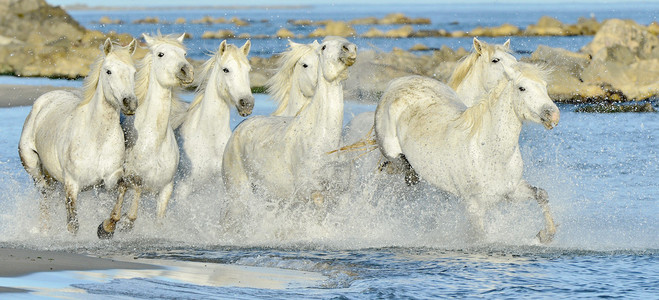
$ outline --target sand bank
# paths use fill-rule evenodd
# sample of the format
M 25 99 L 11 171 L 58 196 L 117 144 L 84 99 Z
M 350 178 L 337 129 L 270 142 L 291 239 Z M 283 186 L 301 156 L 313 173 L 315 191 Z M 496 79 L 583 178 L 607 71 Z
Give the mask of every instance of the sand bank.
M 31 106 L 34 101 L 40 96 L 45 93 L 53 90 L 72 89 L 68 87 L 59 87 L 44 85 L 14 85 L 0 84 L 0 107 L 25 106 Z

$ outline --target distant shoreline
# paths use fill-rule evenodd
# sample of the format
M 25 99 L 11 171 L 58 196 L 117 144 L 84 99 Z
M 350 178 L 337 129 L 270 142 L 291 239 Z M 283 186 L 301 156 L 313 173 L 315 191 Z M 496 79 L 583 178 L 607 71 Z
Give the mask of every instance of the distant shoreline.
M 249 6 L 245 5 L 243 6 L 239 5 L 229 6 L 133 6 L 129 7 L 125 6 L 90 6 L 83 4 L 79 4 L 75 5 L 65 5 L 61 7 L 67 11 L 124 11 L 131 10 L 129 11 L 150 10 L 150 11 L 157 10 L 163 11 L 174 10 L 250 10 L 279 9 L 305 9 L 312 8 L 314 5 L 261 5 Z

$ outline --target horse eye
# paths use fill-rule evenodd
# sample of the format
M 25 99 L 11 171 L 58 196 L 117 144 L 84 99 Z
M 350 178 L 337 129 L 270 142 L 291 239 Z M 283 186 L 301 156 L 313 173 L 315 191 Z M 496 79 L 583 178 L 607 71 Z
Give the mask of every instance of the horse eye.
M 229 73 L 229 69 L 227 68 L 223 68 L 223 72 L 225 73 Z
M 519 87 L 519 90 L 523 92 L 523 91 L 527 90 L 523 87 Z
M 110 75 L 113 73 L 109 70 L 108 70 L 105 72 L 109 75 Z
M 306 64 L 302 64 L 303 69 L 304 68 L 307 68 L 309 66 Z
M 321 49 L 321 50 L 325 50 L 326 49 L 326 45 L 323 45 Z
M 164 55 L 164 53 L 160 52 L 158 53 L 158 57 L 163 57 Z
M 501 60 L 498 58 L 494 58 L 492 61 L 492 63 L 497 63 Z

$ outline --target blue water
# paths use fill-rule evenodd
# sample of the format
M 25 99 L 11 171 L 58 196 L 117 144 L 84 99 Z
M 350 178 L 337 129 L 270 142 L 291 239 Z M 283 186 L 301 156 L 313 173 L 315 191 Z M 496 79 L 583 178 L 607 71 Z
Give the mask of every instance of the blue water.
M 44 233 L 39 230 L 38 194 L 18 160 L 17 144 L 28 107 L 0 108 L 0 246 L 66 251 L 101 256 L 121 255 L 145 260 L 156 259 L 193 264 L 199 274 L 180 277 L 148 273 L 125 276 L 116 271 L 41 273 L 14 279 L 0 277 L 0 286 L 31 287 L 42 292 L 24 295 L 29 298 L 49 297 L 134 299 L 138 298 L 215 299 L 237 298 L 372 299 L 395 298 L 586 298 L 609 297 L 640 299 L 658 299 L 659 288 L 659 113 L 597 114 L 574 113 L 574 105 L 561 105 L 561 123 L 549 132 L 541 126 L 528 124 L 519 138 L 528 181 L 549 191 L 551 210 L 559 226 L 555 241 L 548 245 L 540 245 L 534 237 L 543 224 L 536 203 L 500 203 L 487 215 L 488 238 L 477 242 L 468 235 L 468 226 L 460 202 L 425 184 L 409 190 L 401 181 L 373 174 L 338 197 L 332 209 L 322 215 L 305 207 L 278 209 L 254 207 L 254 215 L 240 232 L 221 232 L 219 222 L 220 200 L 210 191 L 170 203 L 167 220 L 160 224 L 155 221 L 153 199 L 144 199 L 135 229 L 129 233 L 117 233 L 112 241 L 98 241 L 95 227 L 107 216 L 113 204 L 113 196 L 100 190 L 83 192 L 80 197 L 80 233 L 75 238 L 65 231 L 64 203 L 53 203 L 52 228 Z M 287 18 L 332 19 L 382 15 L 391 11 L 402 11 L 412 17 L 430 17 L 437 28 L 490 26 L 505 22 L 521 25 L 535 22 L 541 15 L 550 14 L 565 22 L 575 22 L 578 16 L 633 18 L 644 25 L 655 19 L 658 5 L 566 5 L 556 8 L 539 5 L 408 7 L 316 7 L 307 12 L 296 10 L 227 10 L 226 16 L 271 20 L 269 25 L 253 24 L 246 30 L 263 31 L 274 23 L 284 26 Z M 218 284 L 217 273 L 203 277 L 208 266 L 225 266 L 314 273 L 321 278 L 280 288 L 259 288 Z M 104 28 L 134 33 L 156 31 L 157 25 L 131 25 L 129 20 L 156 15 L 164 19 L 183 16 L 190 20 L 212 13 L 207 11 L 143 11 L 135 12 L 73 12 L 85 27 L 104 15 L 128 21 L 126 25 Z M 591 37 L 567 38 L 526 38 L 514 38 L 512 45 L 517 51 L 542 43 L 554 47 L 578 49 Z M 283 50 L 284 40 L 252 40 L 258 50 L 252 55 L 266 55 Z M 409 40 L 355 40 L 365 49 L 371 44 L 385 50 Z M 267 95 L 256 95 L 255 115 L 267 114 L 275 108 Z M 375 106 L 346 101 L 345 121 Z M 187 44 L 201 53 L 216 46 L 219 41 L 192 39 Z M 432 39 L 424 42 L 453 46 L 470 40 Z M 164 33 L 183 31 L 174 25 L 160 27 Z M 186 25 L 195 36 L 207 29 Z M 232 127 L 244 119 L 232 112 Z M 12 83 L 41 84 L 15 79 Z M 172 272 L 183 267 L 171 267 Z

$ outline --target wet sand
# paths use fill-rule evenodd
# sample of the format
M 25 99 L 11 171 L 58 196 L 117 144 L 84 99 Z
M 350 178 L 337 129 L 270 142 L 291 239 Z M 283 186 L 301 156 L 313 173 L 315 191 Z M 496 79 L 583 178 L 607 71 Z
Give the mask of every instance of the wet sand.
M 160 269 L 158 266 L 141 263 L 136 263 L 111 259 L 92 257 L 84 255 L 58 251 L 42 251 L 12 248 L 0 248 L 0 277 L 16 277 L 38 272 L 64 271 L 69 270 L 73 271 L 96 270 L 121 269 L 135 270 L 138 269 Z M 0 286 L 0 292 L 21 292 L 26 290 Z
M 31 106 L 34 101 L 40 96 L 45 93 L 54 90 L 60 90 L 65 89 L 70 90 L 73 88 L 65 87 L 58 87 L 46 85 L 16 85 L 0 84 L 0 107 L 25 106 Z

